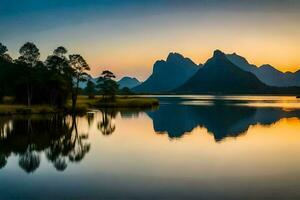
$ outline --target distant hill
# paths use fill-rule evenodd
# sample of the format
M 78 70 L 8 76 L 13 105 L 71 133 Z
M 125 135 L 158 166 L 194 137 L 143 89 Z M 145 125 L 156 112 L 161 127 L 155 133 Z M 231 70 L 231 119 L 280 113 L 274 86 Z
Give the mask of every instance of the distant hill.
M 163 92 L 167 92 L 172 90 L 180 86 L 192 76 L 194 75 L 199 68 L 199 65 L 196 64 L 188 58 L 186 58 L 181 55 L 177 53 L 170 53 L 168 56 L 166 61 L 162 60 L 156 62 L 153 67 L 153 71 L 150 77 L 140 85 L 134 88 L 133 87 L 133 91 L 138 92 L 145 92 L 145 93 L 149 92 L 156 93 Z
M 83 89 L 86 88 L 87 84 L 87 81 L 83 82 L 80 82 L 79 84 L 79 88 Z M 94 83 L 96 84 L 97 80 L 97 78 L 91 78 L 90 80 Z
M 121 89 L 125 87 L 129 88 L 130 89 L 131 89 L 141 84 L 141 82 L 137 79 L 133 77 L 124 77 L 118 81 L 119 87 Z
M 122 78 L 118 81 L 116 82 L 119 84 L 119 88 L 121 89 L 125 87 L 128 87 L 129 89 L 133 89 L 132 88 L 137 86 L 141 84 L 141 82 L 137 79 L 133 77 L 124 77 Z M 87 83 L 88 82 L 80 82 L 79 87 L 83 89 L 86 87 Z M 96 85 L 98 78 L 91 78 L 91 81 L 95 83 Z
M 270 65 L 263 65 L 259 67 L 256 66 L 251 64 L 243 57 L 234 53 L 235 54 L 228 54 L 226 55 L 229 60 L 237 66 L 246 71 L 250 72 L 254 74 L 263 82 L 268 85 L 273 86 L 285 87 L 290 86 L 300 86 L 300 70 L 294 73 L 290 72 L 283 73 L 272 66 Z
M 183 93 L 241 93 L 261 93 L 270 90 L 270 87 L 263 83 L 253 74 L 238 67 L 229 60 L 223 52 L 216 50 L 211 58 L 205 63 L 203 67 L 198 70 L 188 81 L 181 86 L 174 90 L 174 92 Z

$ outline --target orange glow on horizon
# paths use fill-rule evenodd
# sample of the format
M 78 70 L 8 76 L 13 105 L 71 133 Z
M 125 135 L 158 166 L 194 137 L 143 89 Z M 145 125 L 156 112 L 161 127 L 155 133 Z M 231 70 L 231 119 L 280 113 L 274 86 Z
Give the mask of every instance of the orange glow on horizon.
M 116 73 L 118 77 L 125 76 L 134 76 L 142 80 L 146 79 L 152 73 L 152 69 L 154 64 L 157 60 L 166 60 L 169 52 L 177 52 L 181 54 L 185 57 L 189 58 L 197 64 L 203 64 L 212 56 L 213 50 L 209 51 L 201 52 L 182 51 L 172 51 L 161 53 L 145 55 L 132 54 L 128 55 L 123 52 L 116 55 L 112 55 L 112 57 L 117 57 L 120 59 L 115 60 L 108 55 L 102 58 L 102 57 L 95 56 L 88 57 L 89 64 L 91 65 L 91 74 L 95 76 L 99 75 L 102 71 L 108 68 L 112 70 Z M 298 57 L 296 54 L 285 54 L 268 52 L 262 55 L 262 49 L 256 54 L 252 52 L 242 51 L 226 51 L 222 50 L 227 54 L 236 53 L 241 56 L 245 57 L 249 63 L 258 66 L 258 67 L 265 64 L 269 64 L 279 70 L 283 72 L 288 72 L 286 71 L 295 72 L 300 69 L 300 65 Z

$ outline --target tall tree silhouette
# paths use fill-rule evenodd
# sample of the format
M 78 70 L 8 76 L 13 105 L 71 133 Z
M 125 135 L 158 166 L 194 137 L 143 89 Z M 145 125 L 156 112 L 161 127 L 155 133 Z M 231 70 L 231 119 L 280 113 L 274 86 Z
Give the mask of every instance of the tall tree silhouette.
M 33 79 L 32 72 L 31 68 L 33 68 L 37 66 L 39 60 L 40 54 L 39 50 L 34 43 L 28 42 L 27 42 L 19 49 L 20 56 L 18 59 L 18 60 L 25 69 L 23 78 L 26 84 L 27 100 L 27 105 L 30 106 L 31 106 L 31 102 L 33 94 Z
M 62 104 L 66 101 L 66 97 L 67 97 L 72 86 L 72 80 L 71 76 L 69 76 L 71 70 L 68 61 L 67 57 L 64 55 L 67 53 L 67 49 L 64 47 L 60 46 L 54 50 L 52 55 L 48 56 L 45 62 L 46 66 L 49 71 L 48 81 L 50 96 L 50 104 L 53 105 L 62 106 Z
M 75 111 L 77 100 L 79 88 L 79 83 L 87 80 L 89 76 L 86 72 L 90 70 L 90 67 L 82 56 L 78 54 L 73 54 L 75 55 L 69 55 L 69 62 L 72 69 L 72 72 L 71 72 L 73 80 L 72 93 L 72 110 Z
M 0 56 L 2 56 L 8 51 L 7 47 L 0 42 Z
M 2 58 L 2 59 L 7 61 L 12 62 L 13 59 L 11 58 L 9 54 L 5 53 L 8 51 L 8 48 L 0 42 L 0 58 Z
M 7 61 L 10 60 L 6 58 L 9 57 L 6 53 L 8 50 L 6 46 L 1 43 L 0 44 L 0 102 L 2 101 L 5 91 L 6 88 L 5 88 L 7 84 L 5 78 L 6 80 L 7 73 L 6 69 L 7 67 Z
M 103 99 L 105 102 L 106 98 L 104 97 L 109 96 L 111 100 L 114 100 L 116 93 L 117 95 L 118 87 L 119 87 L 116 81 L 114 80 L 113 79 L 117 78 L 116 77 L 111 71 L 107 70 L 104 70 L 101 75 L 97 80 L 97 86 L 100 90 L 103 96 Z
M 87 85 L 85 89 L 84 88 L 84 92 L 88 95 L 89 99 L 93 99 L 95 97 L 96 87 L 95 83 L 90 79 L 89 79 L 87 83 Z

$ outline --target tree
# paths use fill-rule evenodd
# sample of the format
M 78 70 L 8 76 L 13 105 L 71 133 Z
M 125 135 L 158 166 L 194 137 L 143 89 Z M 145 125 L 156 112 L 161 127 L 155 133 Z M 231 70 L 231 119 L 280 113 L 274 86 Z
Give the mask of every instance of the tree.
M 48 56 L 45 62 L 49 70 L 54 71 L 57 73 L 62 74 L 66 74 L 66 71 L 68 71 L 69 65 L 67 57 L 64 55 L 67 53 L 67 49 L 64 47 L 60 46 L 54 50 L 52 55 Z
M 84 90 L 84 91 L 88 96 L 91 100 L 92 99 L 95 97 L 96 88 L 95 90 L 96 87 L 94 82 L 90 79 L 89 79 L 87 83 L 87 85 Z
M 69 63 L 67 57 L 64 55 L 67 53 L 67 49 L 61 46 L 54 50 L 52 55 L 48 56 L 45 62 L 45 64 L 49 72 L 47 77 L 45 77 L 47 82 L 47 86 L 46 88 L 49 92 L 50 96 L 49 100 L 51 105 L 55 105 L 59 107 L 65 102 L 70 91 L 72 87 L 72 77 L 68 76 L 70 71 L 71 71 Z
M 89 76 L 86 72 L 90 70 L 90 68 L 89 66 L 82 56 L 78 54 L 73 54 L 75 55 L 69 55 L 69 63 L 72 70 L 71 72 L 72 82 L 72 109 L 74 113 L 76 107 L 77 99 L 79 88 L 79 83 L 87 80 Z
M 104 70 L 102 73 L 102 76 L 106 79 L 113 79 L 117 77 L 112 73 L 112 72 L 108 70 Z
M 7 47 L 0 42 L 0 58 L 2 58 L 7 61 L 10 62 L 12 62 L 13 59 L 11 58 L 9 54 L 5 53 L 8 51 Z
M 56 48 L 53 53 L 55 53 L 53 54 L 59 57 L 64 58 L 65 54 L 67 53 L 67 49 L 65 48 L 66 47 L 60 46 Z
M 31 106 L 31 102 L 33 94 L 33 86 L 32 81 L 33 83 L 32 70 L 30 70 L 36 66 L 37 66 L 39 60 L 40 54 L 39 50 L 34 43 L 28 42 L 27 42 L 19 49 L 20 56 L 18 60 L 21 65 L 25 68 L 23 79 L 25 81 L 27 93 L 27 105 L 30 106 Z
M 124 95 L 133 95 L 134 93 L 127 87 L 122 87 L 124 88 L 120 89 L 119 94 Z
M 0 54 L 1 58 L 8 50 L 7 47 L 0 42 Z
M 97 82 L 97 86 L 100 90 L 103 96 L 103 99 L 106 100 L 105 96 L 110 96 L 110 99 L 113 100 L 114 100 L 116 93 L 117 95 L 118 87 L 119 87 L 116 81 L 112 79 L 116 78 L 116 77 L 111 71 L 107 70 L 104 70 L 101 75 L 98 79 Z
M 9 62 L 11 62 L 10 57 L 6 52 L 8 51 L 7 47 L 0 42 L 0 101 L 2 101 L 4 94 L 5 88 L 7 84 L 5 79 L 7 78 L 7 70 Z
M 20 49 L 19 52 L 21 56 L 19 57 L 19 61 L 20 60 L 26 63 L 31 67 L 34 67 L 37 63 L 39 60 L 40 54 L 39 50 L 34 43 L 30 42 L 26 42 Z

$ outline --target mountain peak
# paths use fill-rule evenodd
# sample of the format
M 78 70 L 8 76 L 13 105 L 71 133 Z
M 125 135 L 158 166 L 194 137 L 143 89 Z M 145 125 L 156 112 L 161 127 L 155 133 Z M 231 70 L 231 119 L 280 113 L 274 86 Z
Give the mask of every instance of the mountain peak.
M 141 84 L 141 82 L 137 79 L 134 77 L 130 77 L 126 76 L 122 78 L 118 81 L 119 86 L 121 89 L 125 87 L 128 87 L 130 89 L 137 86 Z
M 269 64 L 264 64 L 259 67 L 262 71 L 262 69 L 267 70 L 276 71 L 277 72 L 281 72 L 274 67 Z
M 171 54 L 170 52 L 167 58 L 167 62 L 178 62 L 180 60 L 186 59 L 180 54 L 175 52 L 171 52 Z
M 193 68 L 197 66 L 191 59 L 187 58 L 180 54 L 175 52 L 170 52 L 168 56 L 166 61 L 165 62 L 174 66 L 180 67 L 183 66 L 191 67 Z
M 170 91 L 181 85 L 188 80 L 191 76 L 195 74 L 199 67 L 190 59 L 185 57 L 178 53 L 173 53 L 173 52 L 168 55 L 167 61 L 162 60 L 156 61 L 153 67 L 152 73 L 147 80 L 146 80 L 140 85 L 133 90 L 141 92 L 161 92 Z
M 249 63 L 246 59 L 247 58 L 245 58 L 241 56 L 236 53 L 231 53 L 233 54 L 227 54 L 226 57 L 234 64 L 245 71 L 252 72 L 253 72 L 254 74 L 255 70 L 257 70 L 257 66 L 254 65 Z
M 214 57 L 221 57 L 225 56 L 225 52 L 224 54 L 221 50 L 215 50 L 213 56 Z
M 232 61 L 232 60 L 236 62 L 233 62 L 233 63 L 237 62 L 250 65 L 248 61 L 247 62 L 246 58 L 241 56 L 236 53 L 231 53 L 233 54 L 228 54 L 226 55 L 227 57 L 228 58 Z
M 259 67 L 268 68 L 275 68 L 269 64 L 264 64 Z
M 122 77 L 119 81 L 124 80 L 132 80 L 140 82 L 139 81 L 137 78 L 128 76 L 126 76 Z

